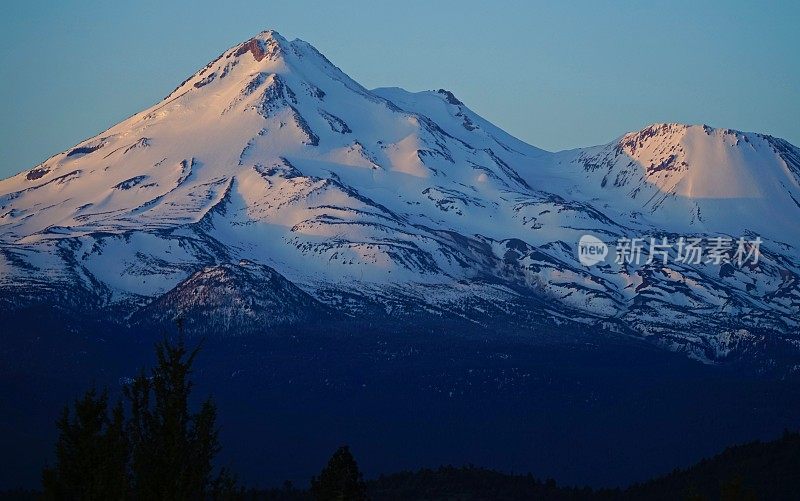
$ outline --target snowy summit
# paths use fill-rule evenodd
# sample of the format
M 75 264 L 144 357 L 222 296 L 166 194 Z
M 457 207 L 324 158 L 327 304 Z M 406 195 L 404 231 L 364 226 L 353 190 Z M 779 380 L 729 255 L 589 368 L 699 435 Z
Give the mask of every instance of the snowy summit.
M 0 182 L 0 299 L 9 310 L 45 300 L 68 312 L 113 311 L 133 322 L 167 321 L 179 312 L 201 318 L 210 307 L 227 310 L 216 330 L 300 321 L 311 315 L 445 317 L 482 325 L 504 322 L 525 329 L 570 324 L 642 337 L 702 360 L 717 360 L 767 342 L 797 351 L 800 291 L 800 149 L 772 136 L 699 126 L 656 124 L 602 146 L 552 153 L 526 144 L 474 113 L 449 90 L 410 92 L 398 88 L 364 89 L 304 40 L 288 41 L 274 31 L 266 31 L 229 49 L 181 84 L 161 102 L 26 171 Z M 762 238 L 760 262 L 750 267 L 702 263 L 614 263 L 586 268 L 578 262 L 577 241 L 586 233 L 611 243 L 623 237 L 710 236 Z

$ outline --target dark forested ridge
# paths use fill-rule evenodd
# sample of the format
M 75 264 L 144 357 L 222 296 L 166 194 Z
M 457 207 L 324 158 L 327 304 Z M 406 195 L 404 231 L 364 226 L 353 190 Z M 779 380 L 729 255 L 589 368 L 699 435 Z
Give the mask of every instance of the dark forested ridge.
M 786 431 L 780 439 L 766 442 L 753 442 L 728 448 L 720 454 L 700 462 L 689 468 L 676 470 L 668 475 L 631 487 L 626 492 L 629 499 L 676 499 L 694 496 L 703 499 L 797 499 L 800 495 L 800 433 Z
M 766 442 L 753 442 L 728 448 L 723 452 L 685 469 L 680 469 L 661 477 L 623 489 L 597 489 L 559 486 L 553 479 L 541 480 L 531 474 L 521 475 L 508 474 L 473 466 L 456 467 L 450 466 L 384 475 L 366 482 L 368 497 L 374 501 L 423 500 L 431 501 L 526 500 L 735 500 L 796 500 L 800 492 L 800 433 L 786 431 L 781 438 Z M 288 485 L 283 488 L 266 491 L 251 491 L 245 496 L 250 499 L 291 500 L 318 499 L 308 491 L 295 489 Z
M 355 461 L 345 447 L 336 452 L 320 475 L 312 480 L 312 489 L 297 489 L 288 481 L 282 487 L 266 490 L 252 489 L 240 492 L 234 499 L 287 501 L 292 500 L 357 499 L 386 500 L 462 500 L 674 500 L 795 500 L 800 492 L 800 433 L 787 431 L 780 439 L 764 442 L 753 442 L 728 448 L 721 453 L 685 469 L 678 469 L 667 475 L 623 489 L 594 489 L 559 486 L 553 479 L 541 480 L 531 474 L 523 475 L 508 474 L 474 466 L 455 467 L 450 466 L 384 475 L 362 483 Z M 1 499 L 41 499 L 37 491 L 7 491 L 0 494 Z M 337 483 L 337 478 L 345 478 L 342 484 L 356 490 L 350 497 L 338 498 L 331 494 Z M 366 489 L 367 498 L 363 497 L 362 489 Z
M 475 467 L 442 467 L 436 470 L 426 469 L 383 476 L 367 483 L 372 500 L 486 500 L 490 499 L 515 500 L 539 499 L 544 500 L 678 500 L 682 499 L 703 500 L 796 500 L 800 494 L 800 433 L 786 431 L 780 439 L 766 442 L 756 442 L 730 447 L 721 453 L 685 469 L 679 469 L 665 476 L 632 486 L 624 490 L 599 490 L 558 486 L 554 480 L 543 481 L 530 475 L 512 475 Z
M 630 355 L 631 346 L 611 347 L 579 342 L 566 346 L 487 343 L 467 337 L 448 337 L 446 342 L 421 337 L 319 336 L 275 337 L 206 341 L 192 383 L 196 378 L 201 395 L 214 394 L 214 406 L 196 415 L 186 411 L 188 385 L 173 384 L 163 387 L 164 403 L 177 387 L 180 422 L 211 423 L 212 410 L 220 408 L 222 454 L 213 464 L 231 466 L 233 477 L 211 475 L 211 461 L 194 461 L 202 467 L 203 491 L 211 494 L 230 481 L 229 495 L 246 499 L 329 499 L 315 494 L 341 488 L 374 499 L 793 499 L 800 490 L 800 434 L 788 431 L 779 439 L 736 446 L 686 469 L 620 490 L 589 489 L 580 485 L 625 485 L 715 453 L 727 444 L 777 435 L 781 425 L 796 429 L 793 403 L 798 401 L 793 384 L 752 385 L 711 368 L 649 350 Z M 40 418 L 39 431 L 46 439 L 63 403 L 75 402 L 59 429 L 63 437 L 76 436 L 73 411 L 102 409 L 80 415 L 108 417 L 95 422 L 84 451 L 118 451 L 105 445 L 119 427 L 113 404 L 134 381 L 158 383 L 158 372 L 145 379 L 137 368 L 152 367 L 152 345 L 144 338 L 122 350 L 110 331 L 104 342 L 72 337 L 61 346 L 38 341 L 37 349 L 6 353 L 2 384 L 26 383 L 38 373 L 13 369 L 34 352 L 44 375 L 47 364 L 66 367 L 62 380 L 72 381 L 70 393 L 86 388 L 87 374 L 107 375 L 97 381 L 113 391 L 89 392 L 84 400 L 63 400 L 24 412 L 27 401 L 20 391 L 15 413 Z M 208 440 L 195 440 L 192 425 L 180 433 L 147 433 L 148 440 L 126 440 L 141 435 L 126 416 L 124 461 L 129 491 L 146 484 L 147 471 L 133 469 L 130 459 L 177 435 L 180 445 L 171 456 L 208 458 L 217 450 L 215 425 L 204 426 Z M 40 462 L 31 468 L 21 461 L 5 462 L 3 475 L 34 473 L 39 479 L 15 484 L 38 489 L 42 466 L 54 467 L 51 440 L 45 449 L 30 454 Z M 667 440 L 687 458 L 707 432 L 739 423 L 747 435 L 728 439 L 684 460 L 662 446 Z M 624 468 L 649 461 L 649 473 L 614 482 L 590 480 L 606 476 L 598 468 Z M 435 460 L 412 453 L 423 443 L 432 448 L 441 436 L 452 458 Z M 6 433 L 7 451 L 28 452 L 37 435 Z M 461 460 L 493 467 L 445 467 L 380 475 L 418 465 L 450 464 Z M 761 414 L 776 428 L 766 434 L 742 419 L 748 411 Z M 488 415 L 505 417 L 464 429 L 452 430 L 469 419 Z M 40 495 L 34 491 L 4 492 L 0 498 L 33 500 Z M 96 486 L 113 486 L 114 469 L 102 473 Z M 336 455 L 322 471 L 325 458 L 341 443 L 352 447 Z M 82 477 L 62 468 L 56 485 Z M 99 454 L 60 457 L 107 463 Z M 644 405 L 648 413 L 625 414 L 634 400 Z M 39 387 L 38 399 L 61 380 L 49 379 Z M 127 399 L 127 408 L 148 409 L 144 399 Z M 634 430 L 626 444 L 613 426 Z M 669 388 L 691 398 L 669 397 L 655 389 Z M 386 461 L 386 457 L 410 454 L 403 465 Z M 583 412 L 574 423 L 560 406 Z M 548 418 L 541 434 L 525 433 L 542 425 L 537 418 Z M 353 432 L 367 423 L 376 427 L 367 434 Z M 247 426 L 254 418 L 266 423 L 261 429 Z M 531 475 L 510 475 L 501 471 L 532 471 Z M 604 463 L 585 456 L 604 453 Z M 66 349 L 77 340 L 82 352 Z M 115 356 L 128 358 L 119 370 Z M 374 426 L 387 416 L 395 417 L 390 423 Z M 516 457 L 521 468 L 503 460 Z M 258 406 L 248 413 L 242 402 Z M 164 364 L 163 348 L 155 369 Z M 289 407 L 291 420 L 279 414 Z M 321 414 L 323 420 L 302 420 Z M 752 398 L 758 393 L 767 405 Z M 542 441 L 555 435 L 559 442 Z M 367 481 L 357 467 L 363 464 Z M 526 446 L 513 452 L 516 442 Z M 508 438 L 498 434 L 510 429 Z

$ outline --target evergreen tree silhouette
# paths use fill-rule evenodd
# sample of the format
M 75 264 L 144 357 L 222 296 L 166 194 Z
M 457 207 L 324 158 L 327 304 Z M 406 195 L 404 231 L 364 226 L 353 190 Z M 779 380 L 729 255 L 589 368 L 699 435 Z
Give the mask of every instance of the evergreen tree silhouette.
M 173 345 L 166 339 L 156 345 L 157 365 L 149 376 L 143 371 L 125 391 L 131 407 L 131 416 L 127 429 L 131 444 L 131 481 L 134 497 L 140 499 L 168 499 L 173 500 L 200 499 L 206 496 L 217 483 L 212 477 L 213 467 L 212 460 L 220 449 L 216 424 L 216 408 L 211 398 L 205 401 L 197 413 L 190 413 L 188 400 L 193 385 L 190 379 L 192 365 L 200 347 L 189 352 L 182 337 Z
M 52 468 L 45 468 L 43 472 L 44 499 L 75 500 L 116 500 L 125 498 L 128 485 L 127 468 L 128 446 L 124 431 L 124 417 L 121 403 L 116 404 L 109 417 L 107 389 L 98 394 L 97 389 L 91 389 L 81 398 L 74 401 L 74 413 L 70 412 L 69 406 L 65 407 L 57 423 L 59 435 L 56 445 L 56 465 Z
M 356 462 L 347 446 L 341 446 L 333 455 L 318 477 L 311 478 L 311 492 L 314 498 L 319 501 L 360 501 L 368 499 L 365 484 Z
M 74 402 L 74 412 L 67 405 L 57 423 L 59 435 L 56 445 L 56 462 L 54 467 L 44 469 L 42 476 L 45 498 L 64 500 L 108 500 L 131 499 L 153 500 L 240 499 L 243 493 L 234 476 L 224 468 L 214 477 L 213 459 L 220 450 L 216 420 L 216 407 L 210 398 L 203 402 L 196 413 L 190 411 L 189 398 L 193 385 L 191 380 L 192 366 L 201 346 L 190 351 L 185 344 L 180 322 L 178 342 L 171 342 L 166 338 L 156 345 L 157 365 L 148 373 L 143 370 L 123 391 L 130 411 L 127 421 L 123 402 L 118 402 L 109 414 L 107 390 L 99 393 L 94 388 Z

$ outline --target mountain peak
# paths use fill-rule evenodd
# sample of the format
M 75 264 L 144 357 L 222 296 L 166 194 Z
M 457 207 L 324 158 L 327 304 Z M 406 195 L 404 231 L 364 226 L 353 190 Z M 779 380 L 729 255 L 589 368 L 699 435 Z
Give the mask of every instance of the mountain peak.
M 647 140 L 657 138 L 664 140 L 680 140 L 683 136 L 691 134 L 701 134 L 709 137 L 726 138 L 732 138 L 734 142 L 737 140 L 748 141 L 748 135 L 751 139 L 764 136 L 761 134 L 745 132 L 736 129 L 712 127 L 706 124 L 691 124 L 672 122 L 661 122 L 651 124 L 640 130 L 627 133 L 620 139 L 620 143 L 626 142 L 632 139 L 639 140 Z
M 279 42 L 286 42 L 286 39 L 276 30 L 272 29 L 268 29 L 261 32 L 253 38 L 257 38 L 262 40 L 267 41 L 273 40 Z
M 265 30 L 243 43 L 239 45 L 233 53 L 233 55 L 238 57 L 250 52 L 255 60 L 259 62 L 266 57 L 270 59 L 277 59 L 284 56 L 290 45 L 288 41 L 275 30 Z
M 450 104 L 460 106 L 465 105 L 449 90 L 440 88 L 436 92 L 444 97 L 446 101 Z
M 662 160 L 671 162 L 683 154 L 690 154 L 695 153 L 699 150 L 706 150 L 718 148 L 725 146 L 736 148 L 749 144 L 754 147 L 756 143 L 762 142 L 765 138 L 762 134 L 742 132 L 738 130 L 725 128 L 715 128 L 705 124 L 663 123 L 654 123 L 640 130 L 627 133 L 617 140 L 613 148 L 620 154 L 625 154 L 637 159 L 649 153 L 649 161 L 658 155 Z M 728 161 L 722 158 L 717 158 L 714 163 Z
M 800 155 L 797 148 L 787 142 L 756 133 L 699 125 L 676 123 L 655 123 L 640 130 L 628 133 L 608 144 L 578 152 L 572 161 L 584 171 L 593 184 L 605 192 L 611 191 L 629 198 L 632 210 L 646 212 L 666 225 L 685 220 L 688 213 L 690 225 L 720 231 L 738 232 L 744 227 L 762 234 L 785 238 L 796 227 L 790 219 L 800 205 Z
M 447 89 L 411 93 L 398 88 L 364 89 L 307 42 L 287 39 L 268 29 L 228 49 L 180 85 L 170 97 L 0 185 L 0 303 L 20 290 L 29 298 L 78 288 L 93 300 L 128 309 L 134 300 L 154 305 L 141 315 L 163 322 L 184 311 L 210 324 L 213 310 L 223 311 L 221 328 L 268 324 L 259 312 L 272 311 L 286 323 L 304 318 L 289 313 L 320 301 L 346 312 L 397 310 L 399 304 L 430 312 L 455 311 L 460 316 L 519 294 L 520 319 L 540 318 L 543 303 L 560 319 L 637 319 L 629 325 L 650 335 L 660 325 L 712 325 L 703 334 L 712 335 L 717 324 L 754 312 L 748 325 L 797 321 L 800 264 L 796 265 L 798 233 L 796 222 L 800 200 L 800 149 L 762 135 L 680 124 L 655 124 L 606 145 L 554 154 L 530 146 L 476 114 Z M 788 242 L 788 247 L 764 246 L 764 262 L 752 277 L 741 272 L 723 283 L 718 266 L 694 269 L 687 289 L 678 269 L 656 276 L 650 268 L 638 275 L 609 265 L 586 271 L 569 245 L 588 232 L 605 237 L 664 233 L 750 235 Z M 665 300 L 655 313 L 646 306 L 655 289 Z M 767 260 L 778 253 L 786 257 L 779 270 Z M 712 315 L 723 302 L 729 315 Z

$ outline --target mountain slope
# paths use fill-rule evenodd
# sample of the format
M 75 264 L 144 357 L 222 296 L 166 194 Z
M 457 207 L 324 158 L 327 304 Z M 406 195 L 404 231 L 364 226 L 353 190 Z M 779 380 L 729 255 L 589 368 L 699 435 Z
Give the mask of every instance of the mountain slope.
M 798 233 L 800 150 L 784 141 L 755 134 L 669 124 L 653 126 L 603 146 L 552 154 L 521 142 L 474 113 L 448 90 L 414 93 L 395 88 L 366 90 L 306 43 L 268 31 L 230 49 L 181 84 L 160 103 L 14 177 L 0 181 L 0 287 L 5 310 L 38 301 L 57 302 L 63 290 L 77 290 L 63 306 L 74 310 L 113 311 L 127 319 L 163 319 L 191 311 L 206 319 L 215 308 L 242 306 L 207 294 L 198 299 L 189 295 L 204 269 L 224 270 L 201 278 L 239 283 L 245 291 L 252 276 L 231 271 L 241 262 L 271 270 L 310 297 L 284 306 L 263 298 L 254 301 L 252 314 L 226 314 L 223 331 L 242 330 L 250 317 L 256 330 L 266 317 L 302 322 L 322 303 L 344 315 L 390 315 L 408 319 L 453 318 L 483 326 L 512 325 L 537 332 L 566 322 L 647 337 L 656 343 L 708 361 L 747 356 L 775 364 L 773 352 L 795 361 L 800 307 Z M 611 244 L 621 237 L 692 236 L 762 237 L 761 258 L 757 265 L 630 263 L 585 267 L 577 261 L 576 243 L 587 232 Z
M 196 273 L 136 313 L 135 322 L 160 325 L 167 330 L 179 318 L 185 319 L 187 329 L 195 335 L 205 333 L 213 334 L 223 332 L 235 335 L 242 335 L 262 332 L 270 327 L 300 324 L 311 324 L 331 317 L 332 312 L 270 268 L 245 261 L 235 264 L 229 263 L 208 267 Z
M 597 199 L 649 218 L 659 226 L 681 231 L 739 233 L 744 228 L 763 236 L 789 242 L 797 242 L 800 237 L 800 228 L 793 222 L 800 204 L 800 157 L 797 149 L 785 141 L 770 136 L 702 126 L 690 126 L 679 124 L 657 124 L 627 135 L 608 145 L 557 154 L 556 160 L 558 167 L 575 171 L 583 189 Z

